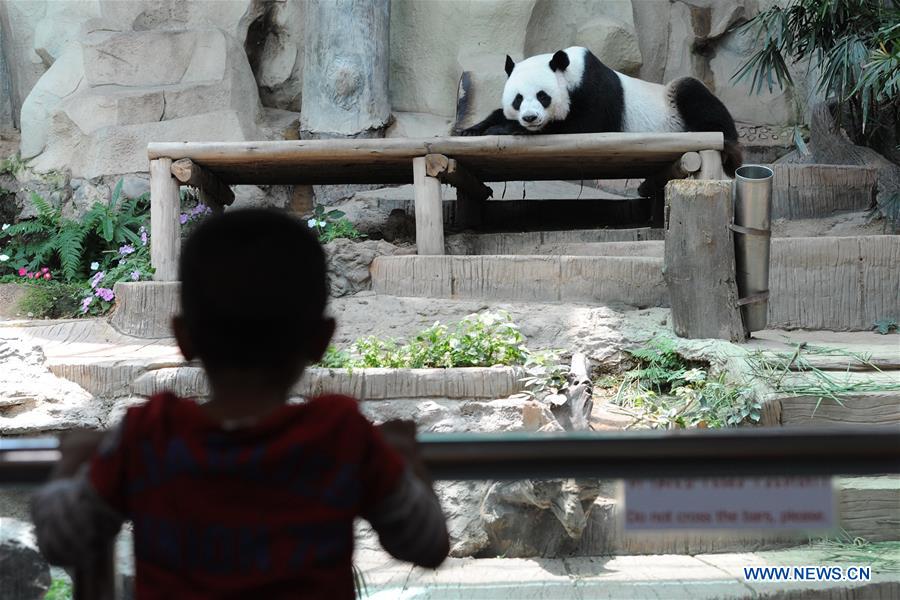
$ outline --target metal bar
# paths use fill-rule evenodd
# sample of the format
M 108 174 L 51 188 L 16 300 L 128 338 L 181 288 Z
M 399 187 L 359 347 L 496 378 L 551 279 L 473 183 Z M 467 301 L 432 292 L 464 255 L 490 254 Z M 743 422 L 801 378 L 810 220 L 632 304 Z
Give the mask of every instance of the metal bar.
M 433 477 L 440 480 L 519 479 L 566 477 L 628 478 L 677 476 L 682 477 L 792 475 L 855 475 L 900 473 L 900 427 L 896 426 L 825 428 L 745 428 L 722 430 L 647 431 L 614 433 L 504 433 L 420 434 L 419 439 L 424 460 Z M 58 456 L 56 439 L 0 439 L 0 484 L 33 484 L 45 480 Z

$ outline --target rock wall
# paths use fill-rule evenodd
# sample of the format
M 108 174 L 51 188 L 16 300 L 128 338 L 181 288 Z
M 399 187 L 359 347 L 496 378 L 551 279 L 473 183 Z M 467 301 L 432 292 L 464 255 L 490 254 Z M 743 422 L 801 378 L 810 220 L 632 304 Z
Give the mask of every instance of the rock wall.
M 6 0 L 0 4 L 0 40 L 7 70 L 0 61 L 0 125 L 21 124 L 23 157 L 33 158 L 37 170 L 68 169 L 81 179 L 147 170 L 143 146 L 150 140 L 235 140 L 295 138 L 302 93 L 307 0 Z M 447 132 L 454 116 L 458 79 L 463 71 L 473 72 L 472 120 L 495 108 L 506 77 L 502 65 L 506 53 L 516 59 L 573 45 L 586 45 L 612 67 L 656 82 L 690 74 L 715 89 L 739 120 L 767 124 L 793 123 L 805 107 L 807 91 L 801 85 L 799 101 L 786 92 L 749 96 L 746 83 L 736 85 L 729 79 L 751 48 L 754 40 L 731 29 L 757 13 L 761 5 L 784 0 L 609 0 L 392 0 L 390 23 L 390 99 L 395 122 L 386 135 L 439 135 Z

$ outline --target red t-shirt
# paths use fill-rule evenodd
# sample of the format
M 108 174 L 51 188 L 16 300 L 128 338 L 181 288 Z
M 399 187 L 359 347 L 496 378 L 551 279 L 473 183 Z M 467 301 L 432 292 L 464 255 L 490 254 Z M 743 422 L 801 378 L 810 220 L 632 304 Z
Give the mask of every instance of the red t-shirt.
M 355 399 L 341 396 L 322 396 L 301 405 L 284 405 L 253 426 L 228 432 L 208 417 L 195 402 L 162 393 L 127 413 L 116 448 L 98 454 L 91 463 L 90 480 L 99 495 L 133 523 L 136 567 L 135 591 L 137 599 L 246 598 L 354 598 L 351 569 L 354 518 L 370 511 L 397 486 L 406 462 L 384 441 L 376 428 L 360 412 Z

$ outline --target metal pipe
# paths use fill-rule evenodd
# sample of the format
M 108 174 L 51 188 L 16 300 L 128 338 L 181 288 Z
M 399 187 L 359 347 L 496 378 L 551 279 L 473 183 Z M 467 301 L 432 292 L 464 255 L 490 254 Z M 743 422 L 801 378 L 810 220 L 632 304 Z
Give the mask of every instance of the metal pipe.
M 758 165 L 745 165 L 736 170 L 734 184 L 734 221 L 736 272 L 738 292 L 741 299 L 741 313 L 745 328 L 751 332 L 765 329 L 767 324 L 769 266 L 771 229 L 773 169 Z
M 638 431 L 617 433 L 569 432 L 559 434 L 510 432 L 497 433 L 419 434 L 423 459 L 433 478 L 438 480 L 529 479 L 564 477 L 626 478 L 683 476 L 850 475 L 900 473 L 900 426 L 889 425 L 795 428 L 744 428 L 721 430 Z M 54 438 L 0 440 L 0 484 L 32 484 L 41 482 L 49 475 L 57 456 L 57 442 Z

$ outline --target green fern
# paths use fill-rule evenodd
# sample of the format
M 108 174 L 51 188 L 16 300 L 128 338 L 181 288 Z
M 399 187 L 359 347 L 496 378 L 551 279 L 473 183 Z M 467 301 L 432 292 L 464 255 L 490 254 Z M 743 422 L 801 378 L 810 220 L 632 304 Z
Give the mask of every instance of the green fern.
M 83 258 L 84 250 L 84 241 L 88 231 L 81 224 L 71 220 L 66 220 L 62 225 L 61 229 L 54 239 L 54 250 L 59 258 L 64 275 L 69 280 L 76 279 Z

